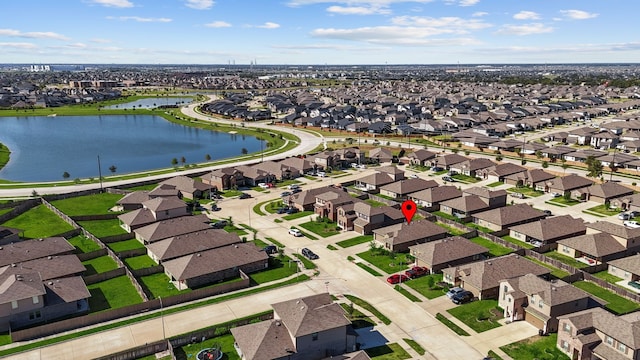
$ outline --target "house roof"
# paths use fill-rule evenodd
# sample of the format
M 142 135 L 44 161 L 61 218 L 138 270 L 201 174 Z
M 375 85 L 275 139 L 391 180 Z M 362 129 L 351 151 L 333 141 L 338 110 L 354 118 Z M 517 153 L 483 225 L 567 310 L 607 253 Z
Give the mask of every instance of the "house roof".
M 594 184 L 586 188 L 577 190 L 583 193 L 588 193 L 592 196 L 608 199 L 627 195 L 631 195 L 635 192 L 633 190 L 627 187 L 614 182 L 608 182 L 601 184 Z
M 169 197 L 180 196 L 181 192 L 175 186 L 168 184 L 158 184 L 156 187 L 149 192 L 149 197 L 153 198 L 158 197 Z
M 497 165 L 489 159 L 483 158 L 473 158 L 454 165 L 455 167 L 471 171 L 476 171 L 482 169 L 488 168 Z
M 410 194 L 410 197 L 414 199 L 425 201 L 432 203 L 437 203 L 455 198 L 462 196 L 462 192 L 454 186 L 437 186 L 439 187 L 430 188 L 415 192 Z
M 461 259 L 487 253 L 489 249 L 474 243 L 465 238 L 459 236 L 447 237 L 447 238 L 410 246 L 410 253 L 417 258 L 432 266 L 442 264 L 446 264 Z
M 505 179 L 516 180 L 516 181 L 520 180 L 529 182 L 534 184 L 545 181 L 550 180 L 556 177 L 556 176 L 541 169 L 528 169 L 527 171 L 518 173 L 512 174 L 505 176 Z
M 627 249 L 611 235 L 606 233 L 595 233 L 593 234 L 588 234 L 561 240 L 557 242 L 559 245 L 563 245 L 594 257 L 601 257 L 618 253 L 623 252 Z
M 147 245 L 147 249 L 157 257 L 161 261 L 172 259 L 182 256 L 242 242 L 239 236 L 235 233 L 229 233 L 220 229 L 207 229 L 202 231 L 198 231 L 182 235 L 172 237 Z
M 165 211 L 184 208 L 185 210 L 187 206 L 185 202 L 175 195 L 170 197 L 160 197 L 151 199 L 146 201 L 142 203 L 143 207 L 148 209 L 154 212 Z
M 630 256 L 623 258 L 609 261 L 608 264 L 615 267 L 626 271 L 633 274 L 640 275 L 640 254 L 635 254 L 637 255 Z
M 287 328 L 278 320 L 273 320 L 269 321 L 263 321 L 238 327 L 232 328 L 230 330 L 238 346 L 246 359 L 259 360 L 267 360 L 283 358 L 287 356 L 295 353 L 295 345 L 292 341 Z
M 39 274 L 38 272 L 23 269 L 9 265 L 0 268 L 0 304 L 5 304 L 14 301 L 30 298 L 34 296 L 44 296 L 46 292 Z
M 258 248 L 253 243 L 239 243 L 191 254 L 163 262 L 163 266 L 176 280 L 185 280 L 213 273 L 238 267 L 260 261 L 267 262 L 268 256 L 265 252 Z
M 617 224 L 606 221 L 599 221 L 592 223 L 587 223 L 586 225 L 588 228 L 597 230 L 606 233 L 620 237 L 626 239 L 634 239 L 640 237 L 640 228 L 632 228 L 626 227 L 621 224 Z
M 548 241 L 580 233 L 584 234 L 586 231 L 586 227 L 582 219 L 576 219 L 568 215 L 562 215 L 548 218 L 537 221 L 511 227 L 511 230 L 523 234 L 540 241 Z
M 594 328 L 605 334 L 610 336 L 634 350 L 640 349 L 640 320 L 632 321 L 628 316 L 616 316 L 600 307 L 596 307 L 591 309 L 581 311 L 559 317 L 559 319 L 567 319 L 573 323 L 577 330 L 581 332 L 589 329 Z M 633 317 L 637 320 L 637 315 Z
M 384 173 L 394 175 L 404 175 L 404 171 L 393 165 L 390 165 L 386 166 L 378 167 L 377 172 L 382 173 Z
M 156 221 L 156 219 L 153 212 L 146 208 L 141 208 L 136 210 L 134 210 L 117 216 L 122 223 L 132 227 L 143 225 L 150 224 Z
M 411 178 L 400 180 L 383 186 L 379 189 L 400 195 L 404 195 L 416 192 L 425 189 L 438 187 L 439 183 L 434 180 L 427 180 L 419 178 Z
M 80 276 L 75 276 L 71 277 L 67 277 L 48 280 L 43 282 L 44 286 L 46 289 L 46 297 L 47 305 L 52 305 L 58 303 L 69 303 L 84 299 L 91 297 L 91 295 L 82 277 Z
M 125 196 L 116 202 L 118 205 L 137 204 L 141 204 L 145 201 L 146 201 L 150 199 L 149 195 L 149 191 L 135 191 L 125 195 Z
M 519 277 L 506 280 L 514 289 L 514 291 L 521 291 L 526 296 L 530 296 L 534 295 L 541 298 L 548 306 L 555 306 L 587 298 L 591 296 L 584 291 L 573 286 L 563 281 L 558 280 L 553 282 L 548 281 L 532 274 L 526 274 Z
M 467 189 L 462 192 L 466 195 L 474 195 L 478 196 L 482 198 L 489 199 L 507 195 L 506 190 L 493 190 L 489 188 L 483 187 L 472 187 Z
M 56 255 L 27 261 L 16 264 L 16 267 L 28 271 L 34 271 L 40 273 L 41 279 L 46 280 L 79 274 L 86 270 L 85 267 L 76 255 Z
M 436 236 L 440 236 L 447 233 L 448 230 L 430 221 L 424 220 L 417 220 L 419 221 L 414 221 L 409 224 L 405 223 L 396 224 L 372 230 L 374 234 L 388 238 L 392 238 L 392 243 L 395 245 L 423 241 Z
M 439 204 L 443 206 L 449 207 L 453 209 L 460 210 L 466 212 L 472 212 L 488 208 L 489 206 L 485 200 L 479 196 L 475 195 L 468 195 L 444 201 Z
M 519 204 L 497 208 L 474 214 L 473 217 L 503 227 L 524 222 L 529 222 L 543 219 L 547 215 L 542 211 L 534 208 L 528 204 L 521 203 Z
M 408 154 L 407 157 L 413 159 L 415 159 L 421 161 L 427 160 L 435 157 L 436 153 L 423 149 L 418 149 L 413 152 Z
M 527 170 L 526 168 L 516 164 L 508 163 L 502 163 L 486 169 L 488 174 L 501 177 L 523 172 Z
M 311 205 L 315 203 L 317 195 L 322 193 L 329 192 L 344 192 L 335 188 L 327 187 L 320 187 L 322 188 L 317 188 L 305 190 L 290 196 L 291 200 L 294 204 L 298 204 L 303 206 L 307 205 Z
M 442 156 L 436 157 L 435 161 L 436 161 L 438 165 L 443 166 L 450 166 L 456 164 L 461 163 L 467 160 L 468 160 L 468 158 L 464 156 L 457 154 L 453 153 L 455 154 L 449 154 Z
M 26 240 L 6 245 L 0 246 L 0 266 L 2 266 L 50 256 L 63 254 L 72 252 L 75 248 L 64 237 L 51 237 L 49 238 Z
M 292 337 L 300 337 L 314 333 L 347 326 L 350 325 L 350 321 L 346 318 L 345 313 L 341 306 L 333 302 L 328 293 L 323 293 L 303 298 L 295 299 L 283 302 L 272 304 L 273 309 L 282 322 L 287 327 Z
M 316 195 L 316 198 L 324 201 L 328 201 L 335 205 L 345 204 L 347 203 L 351 203 L 358 200 L 345 192 L 337 192 L 331 191 L 329 192 L 323 192 Z
M 561 177 L 557 177 L 551 180 L 546 183 L 549 188 L 553 190 L 559 190 L 563 192 L 565 191 L 569 191 L 580 188 L 587 187 L 593 184 L 593 181 L 575 174 L 571 174 Z
M 159 184 L 166 184 L 174 186 L 178 190 L 184 192 L 193 193 L 196 191 L 206 191 L 210 189 L 210 186 L 198 180 L 185 176 L 179 175 L 163 181 Z
M 152 242 L 171 237 L 204 230 L 211 227 L 208 225 L 209 219 L 206 215 L 195 215 L 193 216 L 185 216 L 159 221 L 134 230 L 134 232 L 148 242 Z
M 394 180 L 392 176 L 386 173 L 377 172 L 372 174 L 371 174 L 358 179 L 355 181 L 362 183 L 376 186 L 380 186 L 392 183 Z

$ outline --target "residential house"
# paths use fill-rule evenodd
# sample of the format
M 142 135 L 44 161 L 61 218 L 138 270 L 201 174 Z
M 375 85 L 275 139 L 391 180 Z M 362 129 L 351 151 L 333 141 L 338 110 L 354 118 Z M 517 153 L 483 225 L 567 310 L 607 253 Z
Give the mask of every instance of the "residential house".
M 8 227 L 0 226 L 0 245 L 4 245 L 20 241 L 19 235 L 22 230 L 17 229 Z
M 76 254 L 69 254 L 67 255 L 51 255 L 49 256 L 11 264 L 11 266 L 21 269 L 24 271 L 33 271 L 39 273 L 40 277 L 44 281 L 60 278 L 76 276 L 80 276 L 84 273 L 86 269 Z
M 411 194 L 426 189 L 438 187 L 440 185 L 434 180 L 427 180 L 419 178 L 410 178 L 408 179 L 400 180 L 380 187 L 380 194 L 397 200 L 404 200 Z
M 608 182 L 600 184 L 593 184 L 589 187 L 576 189 L 577 190 L 572 191 L 572 197 L 582 201 L 591 201 L 604 204 L 610 203 L 613 199 L 633 195 L 634 191 L 630 188 L 614 182 Z
M 171 237 L 147 245 L 147 255 L 157 263 L 161 264 L 166 261 L 178 258 L 183 256 L 242 242 L 239 236 L 235 233 L 229 233 L 221 229 L 208 229 Z
M 142 208 L 142 203 L 151 199 L 149 195 L 149 191 L 134 191 L 127 194 L 115 203 L 118 205 L 120 211 L 130 211 Z
M 610 261 L 608 263 L 608 273 L 614 276 L 622 279 L 623 283 L 627 285 L 631 285 L 637 289 L 640 288 L 640 254 L 630 256 Z
M 584 188 L 591 186 L 594 182 L 593 181 L 573 173 L 562 177 L 557 177 L 553 179 L 546 182 L 545 187 L 545 192 L 552 192 L 557 193 L 563 195 L 579 189 Z
M 499 232 L 500 236 L 509 233 L 509 228 L 517 225 L 524 224 L 544 219 L 547 215 L 542 211 L 534 208 L 528 204 L 521 203 L 488 210 L 471 215 L 475 224 L 482 227 L 487 228 L 495 232 Z
M 265 161 L 260 163 L 252 165 L 253 168 L 261 171 L 268 174 L 272 175 L 271 179 L 275 178 L 276 180 L 280 181 L 290 179 L 294 179 L 301 176 L 302 174 L 299 169 L 295 168 L 279 162 L 271 161 Z M 246 184 L 246 178 L 245 180 L 245 186 Z
M 344 192 L 337 192 L 331 191 L 317 194 L 314 206 L 314 212 L 322 218 L 327 218 L 332 221 L 337 222 L 338 214 L 338 208 L 347 204 L 352 204 L 359 200 Z
M 311 172 L 315 170 L 314 164 L 305 158 L 295 157 L 290 157 L 280 161 L 281 164 L 293 169 L 297 170 L 301 174 L 305 174 Z
M 494 182 L 504 182 L 506 177 L 508 176 L 525 172 L 527 169 L 519 165 L 511 163 L 502 163 L 491 167 L 485 168 L 480 171 L 480 174 L 483 179 L 488 179 Z
M 148 200 L 143 203 L 141 208 L 118 216 L 120 226 L 128 232 L 132 232 L 133 230 L 150 224 L 157 221 L 188 215 L 189 214 L 187 204 L 182 200 L 177 197 L 160 197 Z
M 478 177 L 480 172 L 484 169 L 492 167 L 496 165 L 493 161 L 485 158 L 472 158 L 456 164 L 450 166 L 450 170 L 467 176 L 474 177 Z
M 244 177 L 242 173 L 231 166 L 230 168 L 217 169 L 212 171 L 212 172 L 202 176 L 202 182 L 210 186 L 216 190 L 221 191 L 239 187 L 244 186 Z
M 405 218 L 401 211 L 394 207 L 389 206 L 375 207 L 362 201 L 357 201 L 352 203 L 343 205 L 338 208 L 338 218 L 337 222 L 339 227 L 344 230 L 352 230 L 363 235 L 371 234 L 374 229 L 390 225 L 401 223 Z
M 389 149 L 380 147 L 375 147 L 377 148 L 374 148 L 369 151 L 368 158 L 377 162 L 378 163 L 387 163 L 392 161 L 393 159 L 393 155 L 392 153 Z
M 73 254 L 75 248 L 64 237 L 50 237 L 48 238 L 34 239 L 21 241 L 4 245 L 0 247 L 0 266 L 10 265 L 36 259 L 43 258 L 50 256 Z
M 185 216 L 159 221 L 133 230 L 134 233 L 137 240 L 144 244 L 148 244 L 168 238 L 189 233 L 206 230 L 210 228 L 209 219 L 206 215 Z
M 547 158 L 548 158 L 553 161 L 553 160 L 560 159 L 560 160 L 564 158 L 564 154 L 570 153 L 575 151 L 575 149 L 570 147 L 564 146 L 552 146 L 554 147 L 549 147 L 545 149 L 541 150 L 542 155 Z
M 564 215 L 546 218 L 537 221 L 511 227 L 509 236 L 518 240 L 538 246 L 554 243 L 559 240 L 578 236 L 586 234 L 586 227 L 582 219 L 576 219 L 568 215 Z
M 601 132 L 592 134 L 589 144 L 593 147 L 599 149 L 603 149 L 603 150 L 616 148 L 619 141 L 619 136 L 612 133 L 608 131 Z
M 408 195 L 408 198 L 414 201 L 416 205 L 421 207 L 425 210 L 431 212 L 440 210 L 440 204 L 441 202 L 461 197 L 463 193 L 454 186 L 439 186 L 415 192 Z
M 584 145 L 588 145 L 591 143 L 591 139 L 594 134 L 599 130 L 591 127 L 582 127 L 580 128 L 574 129 L 568 132 L 567 143 L 573 144 Z
M 538 191 L 544 191 L 546 182 L 556 177 L 556 176 L 541 169 L 528 169 L 528 170 L 505 176 L 503 181 L 507 184 L 517 186 L 526 186 Z
M 185 176 L 176 176 L 169 179 L 163 181 L 158 184 L 165 185 L 169 185 L 173 186 L 182 193 L 182 195 L 188 198 L 193 199 L 198 199 L 206 197 L 208 193 L 211 188 L 208 184 L 204 184 L 202 181 L 198 180 Z
M 373 231 L 375 241 L 383 246 L 387 250 L 395 252 L 408 252 L 409 246 L 444 238 L 448 236 L 447 229 L 427 220 L 412 221 L 411 224 L 401 223 L 380 228 Z
M 504 206 L 506 205 L 507 193 L 505 190 L 498 190 L 494 191 L 486 188 L 475 187 L 463 190 L 463 196 L 449 200 L 440 203 L 440 211 L 450 215 L 455 216 L 466 222 L 471 221 L 471 215 L 482 211 Z
M 416 166 L 428 166 L 428 161 L 436 157 L 436 153 L 423 149 L 419 149 L 412 152 L 407 155 L 410 164 Z
M 623 211 L 631 210 L 640 211 L 640 193 L 624 196 L 612 199 L 609 204 L 609 208 L 615 208 L 620 209 Z
M 377 169 L 375 173 L 365 176 L 361 178 L 357 179 L 355 185 L 358 189 L 374 193 L 379 191 L 380 187 L 401 180 L 405 180 L 404 172 L 396 167 L 394 166 L 385 166 Z
M 430 160 L 431 161 L 430 165 L 432 166 L 441 167 L 448 170 L 454 165 L 461 163 L 468 160 L 468 158 L 464 156 L 453 153 L 452 154 L 448 154 L 441 156 L 436 157 Z
M 416 265 L 427 267 L 431 274 L 440 273 L 443 269 L 468 263 L 484 259 L 488 256 L 489 249 L 474 243 L 464 237 L 458 236 L 454 236 L 409 246 L 409 252 L 416 260 Z
M 179 290 L 204 286 L 228 279 L 238 277 L 241 271 L 246 274 L 267 269 L 269 256 L 263 251 L 252 243 L 238 243 L 194 253 L 163 262 L 165 272 L 175 287 Z
M 296 208 L 300 211 L 313 211 L 316 200 L 316 196 L 319 194 L 329 192 L 345 192 L 341 189 L 330 186 L 328 187 L 314 188 L 306 190 L 300 192 L 289 196 L 282 200 L 287 204 Z
M 155 188 L 149 191 L 149 198 L 152 199 L 162 197 L 175 197 L 182 198 L 183 194 L 175 186 L 167 184 L 158 184 Z
M 245 186 L 249 186 L 254 187 L 261 183 L 270 183 L 276 181 L 276 175 L 272 174 L 265 170 L 249 165 L 238 165 L 235 169 L 241 172 L 244 178 L 243 182 Z
M 330 357 L 334 359 L 346 359 L 351 357 L 343 357 L 339 355 L 356 350 L 357 335 L 351 327 L 351 323 L 346 317 L 343 308 L 333 301 L 328 293 L 324 293 L 303 298 L 299 298 L 273 304 L 274 316 L 273 320 L 259 322 L 243 326 L 232 328 L 231 332 L 235 340 L 234 347 L 242 360 L 318 360 Z M 369 358 L 358 354 L 353 360 L 363 360 Z
M 532 274 L 525 275 L 500 281 L 498 301 L 498 306 L 503 309 L 505 318 L 511 321 L 525 320 L 535 326 L 544 334 L 558 332 L 558 317 L 564 315 L 588 309 L 593 303 L 588 293 L 560 280 L 548 281 Z
M 537 276 L 548 277 L 550 273 L 549 269 L 543 266 L 537 264 L 517 254 L 509 254 L 504 256 L 489 259 L 458 266 L 443 269 L 443 280 L 447 283 L 453 286 L 459 286 L 473 293 L 480 299 L 497 299 L 499 295 L 499 287 L 502 280 L 514 278 L 531 273 Z
M 558 253 L 567 256 L 584 263 L 590 266 L 605 263 L 611 260 L 620 258 L 624 256 L 627 250 L 613 235 L 605 233 L 589 233 L 584 235 L 565 239 L 557 241 L 557 249 Z
M 636 360 L 640 359 L 640 321 L 635 313 L 622 316 L 616 316 L 600 307 L 576 312 L 559 317 L 558 335 L 556 345 L 561 350 L 569 357 L 576 360 L 608 360 L 627 359 Z

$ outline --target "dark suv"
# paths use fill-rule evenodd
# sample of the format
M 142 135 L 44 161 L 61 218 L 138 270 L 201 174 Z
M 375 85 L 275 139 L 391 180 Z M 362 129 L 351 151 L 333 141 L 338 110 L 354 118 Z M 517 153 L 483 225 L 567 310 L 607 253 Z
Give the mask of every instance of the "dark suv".
M 307 248 L 303 248 L 301 251 L 302 255 L 311 260 L 315 260 L 318 259 L 318 255 L 316 254 L 311 250 Z
M 457 294 L 452 297 L 452 302 L 456 304 L 463 304 L 469 302 L 471 302 L 474 298 L 474 296 L 472 292 L 468 291 L 464 291 Z
M 216 229 L 222 229 L 226 226 L 228 225 L 228 221 L 224 220 L 221 220 L 211 224 L 211 228 L 212 227 Z

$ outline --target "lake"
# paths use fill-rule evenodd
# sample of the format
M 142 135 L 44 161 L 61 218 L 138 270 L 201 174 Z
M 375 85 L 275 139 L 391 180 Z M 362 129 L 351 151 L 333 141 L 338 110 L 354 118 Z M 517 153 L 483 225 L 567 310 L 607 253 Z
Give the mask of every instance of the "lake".
M 188 104 L 193 101 L 193 97 L 157 97 L 153 98 L 148 98 L 140 99 L 135 101 L 124 103 L 111 105 L 103 107 L 103 109 L 122 109 L 145 108 L 150 109 L 155 108 L 160 106 L 175 105 L 179 105 Z
M 95 115 L 97 116 L 17 117 L 0 117 L 0 142 L 9 147 L 11 154 L 9 163 L 0 170 L 0 178 L 15 181 L 31 182 L 63 180 L 62 174 L 66 172 L 70 174 L 70 179 L 98 177 L 97 157 L 100 156 L 103 177 L 111 174 L 109 167 L 113 165 L 117 168 L 116 174 L 130 173 L 170 167 L 173 157 L 180 161 L 183 156 L 187 164 L 205 162 L 205 157 L 208 153 L 212 159 L 221 159 L 240 155 L 243 148 L 247 149 L 249 153 L 261 151 L 261 141 L 253 137 L 188 127 L 172 123 L 158 116 L 146 115 Z

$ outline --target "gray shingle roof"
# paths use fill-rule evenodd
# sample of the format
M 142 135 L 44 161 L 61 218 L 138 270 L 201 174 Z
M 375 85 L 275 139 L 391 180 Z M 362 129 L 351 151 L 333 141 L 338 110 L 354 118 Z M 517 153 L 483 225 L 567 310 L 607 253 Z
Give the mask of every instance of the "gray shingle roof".
M 447 238 L 410 246 L 410 253 L 419 259 L 432 266 L 436 265 L 445 264 L 476 255 L 480 255 L 488 252 L 488 249 L 480 245 L 474 243 L 465 238 L 457 236 Z
M 527 204 L 516 204 L 514 205 L 497 208 L 474 214 L 473 217 L 479 219 L 504 227 L 514 224 L 525 222 L 534 221 L 544 218 L 547 215 L 542 211 L 538 210 Z
M 292 336 L 298 337 L 324 331 L 331 329 L 348 326 L 351 323 L 347 319 L 344 311 L 341 306 L 332 302 L 330 295 L 327 293 L 323 293 L 304 298 L 291 300 L 271 305 L 275 312 L 280 318 L 289 331 Z
M 58 255 L 72 252 L 76 248 L 63 237 L 51 237 L 49 238 L 26 240 L 6 245 L 0 246 L 0 266 L 41 258 L 49 256 Z
M 586 232 L 586 227 L 583 220 L 574 218 L 569 215 L 562 215 L 539 220 L 538 221 L 511 227 L 511 230 L 515 231 L 541 241 L 547 241 L 560 238 L 581 232 Z
M 615 260 L 612 260 L 608 262 L 609 265 L 614 266 L 618 268 L 629 272 L 633 274 L 640 275 L 640 254 L 635 255 Z
M 589 255 L 596 257 L 601 257 L 614 254 L 625 251 L 627 249 L 619 243 L 612 235 L 605 233 L 596 233 L 594 234 L 588 234 L 561 240 L 557 242 L 559 245 L 563 245 Z

